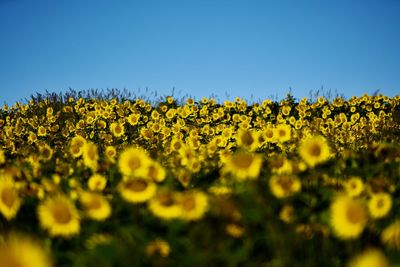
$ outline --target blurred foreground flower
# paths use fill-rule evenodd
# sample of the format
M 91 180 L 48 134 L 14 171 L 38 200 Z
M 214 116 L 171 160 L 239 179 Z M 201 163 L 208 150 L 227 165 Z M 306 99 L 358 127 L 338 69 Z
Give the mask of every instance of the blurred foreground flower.
M 291 196 L 301 190 L 301 183 L 299 179 L 294 175 L 275 175 L 270 178 L 269 185 L 272 192 L 275 197 L 279 198 L 283 198 Z
M 260 155 L 256 154 L 252 154 L 244 152 L 238 152 L 230 157 L 228 161 L 224 166 L 222 170 L 223 173 L 227 172 L 230 173 L 239 179 L 243 180 L 244 179 L 256 179 L 259 175 L 262 163 L 262 159 Z
M 352 239 L 356 238 L 361 234 L 365 227 L 367 222 L 368 216 L 367 210 L 364 204 L 360 200 L 356 199 L 343 195 L 335 198 L 331 206 L 331 226 L 334 232 L 339 238 L 346 239 Z
M 0 267 L 49 267 L 53 266 L 51 258 L 49 252 L 45 250 L 43 246 L 29 237 L 18 234 L 13 233 L 7 236 L 3 242 L 0 242 Z
M 144 149 L 133 147 L 131 147 L 126 149 L 121 153 L 118 164 L 120 172 L 125 176 L 130 177 L 144 177 L 147 173 L 147 167 L 151 164 L 151 160 Z
M 93 143 L 89 142 L 85 144 L 83 148 L 83 154 L 82 154 L 85 166 L 86 166 L 92 170 L 94 172 L 96 172 L 98 167 L 98 160 L 99 158 L 97 145 Z
M 69 237 L 78 234 L 80 230 L 80 217 L 78 211 L 73 203 L 65 196 L 60 195 L 47 199 L 38 206 L 38 215 L 40 223 L 43 228 L 48 230 L 50 235 L 55 236 L 60 236 Z
M 166 241 L 159 239 L 156 240 L 151 242 L 146 246 L 146 254 L 151 257 L 156 255 L 160 255 L 162 257 L 166 257 L 168 256 L 170 252 L 170 248 L 169 244 Z
M 204 213 L 207 211 L 208 207 L 208 199 L 206 194 L 202 192 L 198 191 L 193 191 L 189 192 L 186 192 L 182 197 L 180 201 L 182 212 L 182 218 L 186 220 L 197 220 L 203 217 Z
M 299 148 L 299 154 L 301 157 L 309 166 L 314 167 L 314 166 L 327 160 L 330 156 L 330 149 L 326 139 L 324 137 L 320 136 L 314 136 L 312 137 L 306 138 L 301 141 Z
M 389 247 L 398 250 L 400 250 L 400 221 L 398 220 L 397 220 L 391 224 L 386 228 L 385 228 L 381 234 L 381 239 L 382 243 L 383 243 Z
M 141 178 L 127 178 L 129 179 L 119 182 L 118 189 L 123 199 L 131 203 L 140 203 L 148 201 L 149 199 L 153 197 L 157 190 L 156 184 L 153 181 Z
M 149 201 L 149 208 L 152 213 L 156 216 L 165 219 L 173 219 L 177 218 L 182 215 L 182 210 L 180 206 L 180 201 L 181 195 L 177 193 L 170 191 L 161 191 Z
M 346 192 L 349 196 L 354 197 L 359 196 L 363 191 L 365 186 L 361 178 L 360 177 L 352 176 L 354 177 L 350 177 L 344 184 L 344 187 L 346 191 Z
M 88 181 L 88 188 L 93 191 L 103 191 L 106 186 L 107 182 L 107 180 L 103 175 L 97 174 L 95 174 L 91 176 Z
M 275 131 L 274 135 L 276 138 L 278 142 L 283 143 L 289 141 L 291 138 L 291 126 L 287 124 L 278 124 L 275 129 Z
M 3 149 L 0 148 L 0 164 L 3 164 L 5 161 L 6 160 Z
M 15 217 L 21 205 L 21 200 L 19 196 L 13 180 L 10 176 L 5 175 L 0 177 L 0 213 L 8 220 L 10 220 Z
M 371 217 L 376 219 L 385 217 L 390 211 L 392 206 L 392 199 L 390 194 L 386 193 L 377 193 L 372 195 L 368 203 L 368 206 Z
M 107 219 L 111 214 L 111 207 L 109 203 L 105 197 L 102 194 L 98 193 L 92 193 L 86 192 L 82 194 L 80 198 L 80 202 L 86 213 L 87 217 L 94 220 L 101 221 Z
M 349 262 L 348 267 L 390 267 L 388 260 L 384 254 L 378 250 L 374 249 L 369 249 L 356 256 Z

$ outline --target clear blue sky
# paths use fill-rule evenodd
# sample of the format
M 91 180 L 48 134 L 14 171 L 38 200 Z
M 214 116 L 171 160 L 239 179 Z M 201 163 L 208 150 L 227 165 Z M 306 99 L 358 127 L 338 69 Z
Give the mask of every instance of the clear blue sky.
M 400 94 L 400 0 L 358 0 L 338 1 L 240 0 L 158 0 L 125 1 L 53 0 L 0 0 L 0 103 L 12 103 L 35 92 L 62 91 L 70 87 L 79 90 L 93 88 L 126 88 L 133 91 L 146 88 L 162 95 L 171 93 L 173 86 L 181 95 L 188 94 L 197 98 L 214 94 L 225 100 L 227 92 L 230 97 L 241 96 L 249 99 L 252 94 L 255 100 L 277 95 L 279 99 L 291 88 L 296 97 L 309 96 L 309 91 L 321 88 L 336 90 L 348 97 L 365 93 L 371 94 L 379 89 L 381 93 L 391 96 Z

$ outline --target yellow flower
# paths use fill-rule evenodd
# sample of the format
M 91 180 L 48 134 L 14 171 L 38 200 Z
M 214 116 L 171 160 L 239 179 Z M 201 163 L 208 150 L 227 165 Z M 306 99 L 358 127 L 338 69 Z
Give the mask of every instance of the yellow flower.
M 157 189 L 156 184 L 152 181 L 147 179 L 139 178 L 127 178 L 129 179 L 119 182 L 118 189 L 123 199 L 131 203 L 141 203 L 147 201 L 155 195 Z
M 88 181 L 88 186 L 90 190 L 95 191 L 103 191 L 106 186 L 107 182 L 107 180 L 103 175 L 97 174 L 95 174 L 91 176 Z
M 191 170 L 191 172 L 196 173 L 200 171 L 201 169 L 201 161 L 197 160 L 195 160 L 191 162 L 190 166 L 187 167 Z
M 360 200 L 354 199 L 348 196 L 344 195 L 335 198 L 331 206 L 331 226 L 335 235 L 342 239 L 354 239 L 358 237 L 363 231 L 366 225 L 368 219 L 368 215 L 367 210 L 365 206 Z
M 124 125 L 120 123 L 116 122 L 112 122 L 114 123 L 111 123 L 110 128 L 112 134 L 116 137 L 120 137 L 124 135 L 125 131 Z
M 247 150 L 251 152 L 256 150 L 259 146 L 258 132 L 246 130 L 244 129 L 239 129 L 236 136 L 235 136 L 238 147 Z
M 400 250 L 400 220 L 397 220 L 391 224 L 382 231 L 381 235 L 381 239 L 382 243 L 393 249 Z
M 204 213 L 207 211 L 208 207 L 208 198 L 206 194 L 202 192 L 198 191 L 192 191 L 190 192 L 186 192 L 182 197 L 180 201 L 180 203 L 182 211 L 181 217 L 185 220 L 197 220 L 203 217 Z
M 107 219 L 111 214 L 111 207 L 109 203 L 105 197 L 99 193 L 90 193 L 86 192 L 81 195 L 80 199 L 80 203 L 81 203 L 88 217 L 94 220 L 101 221 Z
M 281 210 L 279 214 L 279 218 L 284 222 L 287 223 L 291 223 L 293 221 L 294 217 L 294 210 L 293 206 L 289 205 L 285 205 Z
M 47 199 L 38 206 L 38 214 L 39 220 L 41 227 L 48 230 L 51 236 L 58 236 L 69 237 L 78 234 L 80 230 L 80 217 L 78 211 L 73 203 L 66 197 L 61 195 L 58 195 Z
M 53 266 L 50 254 L 41 244 L 29 237 L 18 234 L 13 233 L 7 236 L 3 242 L 0 242 L 0 267 L 49 267 Z
M 146 251 L 146 255 L 152 257 L 158 254 L 159 255 L 162 257 L 166 257 L 168 256 L 170 252 L 170 248 L 169 244 L 165 241 L 160 239 L 157 239 L 147 244 L 145 251 Z
M 3 149 L 0 148 L 0 164 L 6 163 L 5 162 L 6 159 L 5 156 Z
M 167 96 L 166 101 L 167 99 L 168 104 L 171 104 L 175 102 L 174 98 L 171 96 Z
M 120 156 L 118 164 L 120 172 L 125 176 L 145 177 L 147 169 L 152 161 L 147 154 L 144 149 L 134 147 L 130 147 L 123 151 Z
M 244 230 L 243 226 L 242 226 L 235 224 L 228 224 L 225 229 L 227 233 L 233 237 L 238 238 L 239 238 L 244 235 Z
M 37 133 L 38 136 L 46 136 L 47 132 L 46 128 L 43 126 L 39 126 Z
M 41 184 L 43 187 L 43 189 L 47 192 L 53 192 L 57 190 L 58 188 L 57 184 L 54 183 L 53 180 L 45 178 L 42 178 L 41 183 Z
M 108 160 L 114 163 L 115 161 L 115 157 L 117 153 L 116 148 L 112 146 L 107 146 L 105 150 L 105 154 Z
M 301 190 L 301 183 L 297 176 L 291 175 L 275 175 L 270 178 L 269 184 L 272 194 L 278 198 L 283 198 L 291 196 Z
M 192 172 L 186 169 L 179 169 L 177 172 L 176 176 L 178 180 L 181 184 L 183 186 L 186 188 L 190 184 L 192 176 Z
M 392 199 L 390 194 L 386 193 L 375 193 L 377 194 L 373 194 L 368 202 L 368 207 L 371 217 L 376 219 L 385 217 L 390 211 L 392 206 Z
M 70 147 L 69 151 L 71 155 L 75 158 L 76 158 L 82 155 L 82 151 L 83 151 L 82 147 L 76 146 L 70 146 Z
M 347 194 L 352 197 L 356 197 L 360 195 L 363 192 L 364 188 L 364 184 L 361 178 L 359 177 L 355 177 L 355 176 L 350 178 L 344 183 L 344 187 L 345 189 Z
M 271 162 L 272 172 L 275 174 L 291 174 L 293 171 L 293 164 L 291 161 L 284 157 L 279 157 L 273 162 Z
M 138 124 L 139 120 L 140 122 L 140 116 L 142 115 L 138 114 L 130 114 L 127 118 L 128 123 L 133 126 Z
M 164 181 L 166 175 L 166 171 L 158 162 L 152 161 L 148 167 L 146 176 L 156 182 L 160 182 Z
M 97 147 L 94 143 L 89 142 L 85 144 L 83 148 L 83 156 L 84 164 L 94 172 L 97 170 L 98 166 L 98 161 L 99 157 Z
M 176 110 L 172 108 L 170 108 L 166 113 L 165 115 L 167 119 L 171 120 L 176 114 Z
M 52 176 L 52 180 L 54 184 L 59 185 L 61 181 L 61 176 L 57 174 L 53 174 Z
M 274 130 L 275 131 L 274 134 L 275 137 L 278 142 L 283 143 L 289 141 L 291 138 L 291 126 L 287 124 L 278 124 Z
M 184 145 L 182 141 L 182 140 L 176 138 L 172 138 L 170 146 L 171 151 L 179 151 Z
M 10 220 L 15 217 L 21 205 L 21 199 L 18 195 L 18 192 L 16 188 L 15 183 L 11 177 L 7 176 L 4 176 L 0 177 L 0 213 L 8 220 Z
M 53 149 L 47 144 L 45 144 L 39 148 L 40 154 L 41 154 L 41 158 L 45 161 L 46 161 L 50 160 L 53 155 Z
M 69 151 L 74 158 L 76 158 L 82 155 L 84 145 L 86 144 L 86 140 L 81 136 L 80 135 L 76 135 L 76 136 L 72 138 Z
M 180 158 L 180 163 L 182 166 L 186 166 L 191 164 L 195 159 L 196 161 L 196 151 L 191 148 L 190 146 L 184 145 L 178 151 Z
M 259 175 L 262 163 L 262 159 L 260 155 L 256 154 L 251 154 L 244 152 L 241 152 L 233 154 L 223 168 L 223 172 L 229 172 L 233 175 L 240 179 L 256 179 Z
M 310 166 L 312 167 L 319 163 L 321 163 L 329 159 L 330 155 L 330 149 L 328 144 L 325 138 L 321 136 L 314 136 L 310 138 L 303 139 L 299 147 L 299 154 L 304 161 Z
M 356 256 L 349 262 L 348 267 L 390 267 L 389 261 L 388 260 L 384 254 L 380 251 L 376 249 L 369 249 Z
M 180 204 L 180 200 L 181 196 L 180 194 L 168 191 L 164 191 L 157 193 L 157 195 L 151 199 L 150 198 L 149 205 L 149 209 L 154 215 L 163 219 L 174 219 L 180 217 L 182 213 L 182 210 Z
M 275 134 L 275 128 L 271 125 L 269 125 L 263 129 L 262 134 L 263 137 L 266 142 L 274 142 L 276 141 Z

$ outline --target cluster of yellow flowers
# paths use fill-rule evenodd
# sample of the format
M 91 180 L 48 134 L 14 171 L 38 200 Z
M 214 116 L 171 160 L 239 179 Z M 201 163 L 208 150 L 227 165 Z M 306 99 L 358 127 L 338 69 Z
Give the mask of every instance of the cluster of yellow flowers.
M 247 184 L 265 180 L 266 187 L 259 189 L 276 201 L 277 216 L 283 224 L 293 224 L 296 233 L 323 231 L 324 235 L 346 240 L 358 239 L 365 231 L 375 232 L 381 219 L 388 218 L 397 202 L 392 199 L 399 189 L 395 180 L 400 177 L 365 177 L 353 170 L 364 169 L 363 162 L 355 160 L 361 151 L 374 151 L 378 164 L 400 163 L 399 134 L 399 115 L 400 97 L 373 96 L 365 95 L 347 100 L 338 97 L 331 101 L 321 97 L 311 104 L 305 97 L 298 102 L 289 97 L 279 102 L 268 100 L 250 105 L 241 98 L 219 104 L 215 99 L 203 98 L 198 102 L 190 98 L 180 105 L 170 96 L 154 106 L 142 99 L 121 101 L 96 99 L 70 98 L 63 102 L 44 100 L 3 107 L 0 111 L 0 241 L 0 266 L 51 266 L 48 249 L 18 234 L 8 233 L 9 225 L 20 218 L 21 209 L 28 203 L 34 210 L 40 229 L 50 238 L 70 239 L 84 231 L 86 220 L 102 224 L 113 218 L 117 205 L 132 205 L 165 222 L 180 220 L 189 224 L 207 217 L 207 212 L 223 216 L 226 203 Z M 326 188 L 326 198 L 309 200 L 310 210 L 329 200 L 323 211 L 329 215 L 315 224 L 307 218 L 305 222 L 296 221 L 297 210 L 294 197 L 306 194 Z M 400 249 L 400 220 L 393 216 L 380 233 L 382 244 L 392 249 Z M 375 260 L 377 266 L 389 266 L 388 260 L 380 250 L 370 248 L 350 261 L 350 266 L 373 266 L 364 264 Z M 233 237 L 240 238 L 247 234 L 241 222 L 243 215 L 237 207 L 229 207 L 231 220 L 226 224 L 226 232 Z M 158 254 L 166 258 L 172 248 L 161 238 L 149 243 L 145 251 L 147 255 Z M 88 241 L 91 245 L 109 240 L 101 235 Z M 14 246 L 29 252 L 22 258 Z

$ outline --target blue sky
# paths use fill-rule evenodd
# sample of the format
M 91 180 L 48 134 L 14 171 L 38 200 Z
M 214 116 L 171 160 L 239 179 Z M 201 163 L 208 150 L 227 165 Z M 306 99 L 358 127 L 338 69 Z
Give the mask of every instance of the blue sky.
M 188 94 L 197 98 L 213 95 L 225 99 L 227 93 L 230 99 L 239 96 L 246 98 L 263 99 L 273 96 L 281 98 L 291 89 L 296 97 L 309 96 L 309 91 L 322 88 L 338 92 L 348 97 L 365 93 L 373 94 L 376 90 L 391 97 L 400 93 L 400 0 L 309 1 L 267 0 L 263 1 L 249 0 L 174 0 L 108 1 L 70 0 L 66 1 L 24 0 L 0 0 L 0 103 L 12 103 L 36 92 L 68 90 L 69 86 L 75 90 L 117 88 L 135 91 L 147 88 L 161 95 L 171 94 L 173 87 L 181 96 Z

